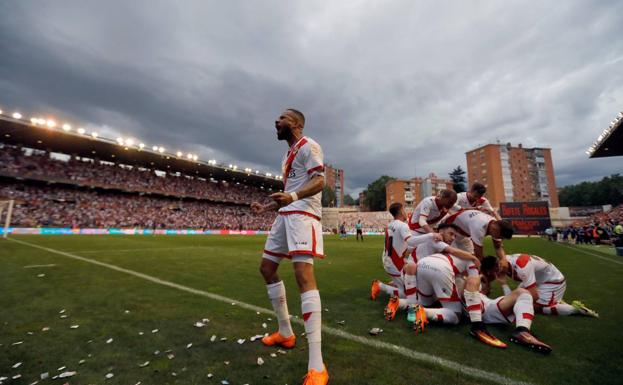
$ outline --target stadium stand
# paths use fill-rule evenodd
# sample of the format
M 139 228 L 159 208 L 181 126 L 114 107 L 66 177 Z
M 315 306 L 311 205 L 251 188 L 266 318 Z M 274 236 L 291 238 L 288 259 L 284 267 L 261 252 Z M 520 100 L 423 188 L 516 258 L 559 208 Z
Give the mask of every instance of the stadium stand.
M 200 178 L 163 173 L 159 177 L 154 170 L 136 167 L 123 166 L 108 162 L 103 162 L 90 159 L 81 160 L 75 157 L 71 157 L 66 161 L 52 158 L 50 152 L 40 151 L 5 145 L 0 153 L 0 175 L 8 177 L 16 177 L 84 185 L 109 189 L 113 188 L 127 191 L 159 194 L 187 198 L 207 199 L 218 202 L 239 203 L 249 204 L 253 201 L 260 201 L 265 200 L 267 195 L 265 191 L 259 188 L 238 183 L 214 182 Z
M 7 182 L 0 189 L 0 197 L 14 199 L 16 204 L 12 221 L 14 226 L 23 227 L 43 227 L 102 228 L 118 227 L 123 228 L 143 228 L 158 229 L 171 228 L 249 230 L 268 230 L 276 213 L 269 213 L 258 216 L 252 216 L 248 206 L 214 203 L 203 200 L 189 199 L 185 200 L 161 196 L 83 188 L 76 186 L 45 185 L 41 183 Z

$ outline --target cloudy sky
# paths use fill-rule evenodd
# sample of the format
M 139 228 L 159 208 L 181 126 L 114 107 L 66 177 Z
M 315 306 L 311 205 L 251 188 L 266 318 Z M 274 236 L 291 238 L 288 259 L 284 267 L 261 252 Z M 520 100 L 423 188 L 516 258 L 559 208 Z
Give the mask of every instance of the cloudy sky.
M 619 1 L 332 1 L 85 1 L 45 1 L 24 0 L 0 2 L 0 108 L 29 115 L 49 115 L 94 128 L 111 135 L 131 135 L 150 145 L 160 144 L 173 151 L 196 152 L 202 157 L 275 172 L 286 146 L 276 141 L 273 121 L 285 107 L 297 107 L 307 115 L 306 133 L 323 145 L 326 161 L 345 170 L 347 192 L 357 192 L 382 173 L 403 178 L 435 172 L 443 177 L 458 164 L 465 168 L 465 152 L 479 145 L 497 141 L 552 148 L 558 186 L 621 172 L 622 159 L 588 160 L 584 151 L 623 107 L 623 2 Z

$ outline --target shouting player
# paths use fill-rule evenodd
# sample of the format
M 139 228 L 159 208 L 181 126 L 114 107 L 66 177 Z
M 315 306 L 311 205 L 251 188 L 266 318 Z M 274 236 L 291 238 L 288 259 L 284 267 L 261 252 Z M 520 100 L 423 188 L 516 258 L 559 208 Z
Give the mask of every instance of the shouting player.
M 598 313 L 590 309 L 579 301 L 572 301 L 571 305 L 564 302 L 563 297 L 566 290 L 566 281 L 564 276 L 554 265 L 535 255 L 521 254 L 514 254 L 506 256 L 511 267 L 506 271 L 502 272 L 497 259 L 492 256 L 485 257 L 482 262 L 482 272 L 486 280 L 493 281 L 500 273 L 505 273 L 514 280 L 520 282 L 519 287 L 528 291 L 532 296 L 537 312 L 548 315 L 570 315 L 579 314 L 598 318 Z M 502 285 L 504 291 L 510 290 L 507 285 Z
M 313 269 L 314 257 L 323 257 L 323 245 L 321 221 L 321 197 L 324 181 L 323 154 L 320 145 L 310 138 L 303 136 L 305 120 L 303 113 L 294 109 L 285 110 L 275 123 L 277 139 L 287 141 L 289 149 L 285 155 L 282 163 L 284 191 L 269 195 L 274 201 L 266 205 L 255 202 L 250 207 L 255 214 L 278 209 L 279 213 L 272 226 L 264 248 L 260 271 L 267 285 L 268 295 L 278 319 L 279 327 L 278 331 L 261 339 L 266 346 L 294 347 L 296 338 L 291 326 L 286 299 L 285 287 L 277 272 L 279 265 L 284 258 L 292 260 L 297 283 L 301 294 L 301 305 L 309 352 L 308 371 L 303 385 L 326 385 L 329 378 L 328 372 L 323 362 L 321 351 L 321 303 Z

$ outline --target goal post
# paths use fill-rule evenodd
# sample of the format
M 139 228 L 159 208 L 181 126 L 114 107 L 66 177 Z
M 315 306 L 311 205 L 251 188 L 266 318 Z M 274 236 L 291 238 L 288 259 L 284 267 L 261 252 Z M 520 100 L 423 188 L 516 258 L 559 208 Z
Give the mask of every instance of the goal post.
M 14 200 L 0 200 L 0 222 L 3 227 L 3 238 L 7 238 L 11 221 L 13 210 L 14 204 Z

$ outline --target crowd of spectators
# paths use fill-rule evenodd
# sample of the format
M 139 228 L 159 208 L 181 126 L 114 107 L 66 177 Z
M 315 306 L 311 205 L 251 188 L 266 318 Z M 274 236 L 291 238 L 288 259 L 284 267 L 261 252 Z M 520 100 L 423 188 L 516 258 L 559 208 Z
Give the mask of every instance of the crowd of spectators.
M 268 193 L 260 188 L 243 184 L 218 182 L 176 174 L 160 172 L 160 176 L 153 170 L 134 167 L 116 165 L 112 163 L 71 157 L 67 160 L 56 159 L 46 152 L 5 145 L 0 150 L 0 174 L 25 178 L 73 183 L 96 187 L 113 188 L 136 192 L 144 192 L 194 198 L 205 199 L 221 202 L 249 204 L 254 201 L 262 201 L 266 200 Z
M 547 230 L 546 234 L 550 240 L 555 240 L 577 244 L 613 244 L 617 245 L 622 242 L 623 234 L 623 205 L 619 205 L 606 212 L 599 212 L 583 220 L 575 222 L 573 225 L 559 229 L 552 228 Z
M 276 213 L 272 212 L 259 215 L 251 215 L 249 206 L 209 202 L 205 200 L 181 199 L 160 196 L 57 186 L 58 185 L 35 185 L 17 182 L 3 183 L 0 187 L 0 197 L 16 200 L 11 223 L 16 227 L 61 227 L 84 228 L 138 228 L 161 229 L 219 229 L 242 230 L 269 230 Z

